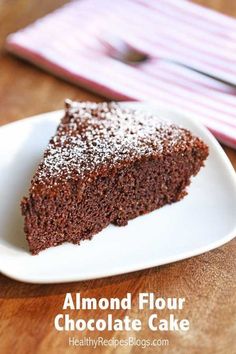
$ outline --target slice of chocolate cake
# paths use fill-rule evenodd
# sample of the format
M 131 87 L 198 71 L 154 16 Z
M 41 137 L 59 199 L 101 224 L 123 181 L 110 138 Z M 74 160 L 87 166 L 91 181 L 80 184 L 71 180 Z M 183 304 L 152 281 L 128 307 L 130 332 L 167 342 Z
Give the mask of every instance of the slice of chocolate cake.
M 64 117 L 59 125 L 55 136 L 51 139 L 32 181 L 29 196 L 22 201 L 22 212 L 25 217 L 25 231 L 31 253 L 36 254 L 47 247 L 55 246 L 67 241 L 77 244 L 82 240 L 90 238 L 111 223 L 121 226 L 126 225 L 129 220 L 158 208 L 166 204 L 178 201 L 186 194 L 186 188 L 189 184 L 191 176 L 196 175 L 208 155 L 208 147 L 198 138 L 194 136 L 187 130 L 170 123 L 160 122 L 160 119 L 147 113 L 130 109 L 125 109 L 117 103 L 106 103 L 72 102 L 68 100 Z

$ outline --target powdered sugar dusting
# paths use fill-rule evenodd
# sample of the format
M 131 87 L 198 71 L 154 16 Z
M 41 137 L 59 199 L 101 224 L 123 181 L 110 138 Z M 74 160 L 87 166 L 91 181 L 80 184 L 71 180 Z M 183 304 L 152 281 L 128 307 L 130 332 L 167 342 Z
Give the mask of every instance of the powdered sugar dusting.
M 34 178 L 34 183 L 40 183 L 50 180 L 50 182 L 55 184 L 59 180 L 77 177 L 82 178 L 86 175 L 112 167 L 128 161 L 133 161 L 142 157 L 146 157 L 156 155 L 160 156 L 163 152 L 175 149 L 185 145 L 191 135 L 188 131 L 170 123 L 164 122 L 160 122 L 160 119 L 147 113 L 131 109 L 126 109 L 114 102 L 110 103 L 74 102 L 66 99 L 66 114 L 58 128 L 56 135 L 52 138 L 47 148 L 42 161 L 38 169 Z

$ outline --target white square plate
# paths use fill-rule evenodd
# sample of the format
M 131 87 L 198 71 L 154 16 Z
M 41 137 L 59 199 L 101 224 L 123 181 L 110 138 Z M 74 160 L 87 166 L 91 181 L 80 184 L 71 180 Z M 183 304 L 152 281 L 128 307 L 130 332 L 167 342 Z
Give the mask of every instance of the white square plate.
M 205 166 L 196 177 L 194 177 L 188 190 L 189 194 L 181 201 L 164 207 L 147 215 L 139 217 L 131 221 L 124 227 L 109 226 L 97 235 L 90 241 L 83 241 L 80 246 L 70 244 L 66 244 L 43 251 L 37 256 L 31 256 L 28 250 L 23 231 L 23 220 L 19 206 L 22 196 L 26 195 L 32 175 L 50 138 L 54 133 L 57 125 L 63 113 L 58 111 L 30 118 L 6 125 L 0 128 L 0 271 L 10 277 L 27 282 L 40 283 L 68 282 L 109 276 L 147 268 L 172 262 L 197 255 L 220 246 L 232 239 L 236 234 L 236 179 L 234 170 L 222 149 L 212 135 L 200 124 L 185 116 L 152 106 L 148 104 L 130 103 L 124 103 L 132 106 L 141 107 L 160 114 L 163 118 L 169 118 L 174 122 L 188 128 L 206 142 L 210 148 L 210 154 Z

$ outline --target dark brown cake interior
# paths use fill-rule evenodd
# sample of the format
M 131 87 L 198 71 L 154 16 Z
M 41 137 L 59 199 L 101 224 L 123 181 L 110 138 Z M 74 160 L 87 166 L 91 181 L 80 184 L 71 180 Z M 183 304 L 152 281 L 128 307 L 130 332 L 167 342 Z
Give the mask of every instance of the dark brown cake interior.
M 31 252 L 35 254 L 44 249 L 68 241 L 78 244 L 81 240 L 90 238 L 109 224 L 126 225 L 129 220 L 139 215 L 147 213 L 164 205 L 180 200 L 186 193 L 186 187 L 190 182 L 190 177 L 198 172 L 208 154 L 208 147 L 198 138 L 193 136 L 189 131 L 169 123 L 160 122 L 158 118 L 150 115 L 132 110 L 125 110 L 116 104 L 75 103 L 67 102 L 66 114 L 58 128 L 56 135 L 52 138 L 41 162 L 32 181 L 28 199 L 24 198 L 22 202 L 22 211 L 25 218 L 25 230 Z

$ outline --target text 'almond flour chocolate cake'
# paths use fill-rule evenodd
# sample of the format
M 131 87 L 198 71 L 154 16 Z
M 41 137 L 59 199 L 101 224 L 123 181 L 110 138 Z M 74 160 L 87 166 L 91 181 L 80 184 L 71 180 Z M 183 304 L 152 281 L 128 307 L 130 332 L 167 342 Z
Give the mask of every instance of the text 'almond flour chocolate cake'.
M 160 122 L 159 118 L 144 112 L 124 108 L 116 103 L 71 102 L 67 99 L 65 115 L 58 127 L 56 134 L 50 141 L 31 183 L 29 196 L 22 201 L 22 212 L 25 217 L 25 231 L 31 253 L 36 254 L 40 251 L 49 247 L 58 245 L 66 241 L 79 244 L 81 240 L 88 239 L 111 223 L 121 226 L 126 225 L 129 220 L 163 206 L 180 200 L 186 193 L 186 188 L 189 184 L 191 176 L 196 175 L 203 164 L 208 155 L 208 148 L 203 141 L 193 135 L 187 130 L 167 122 Z

